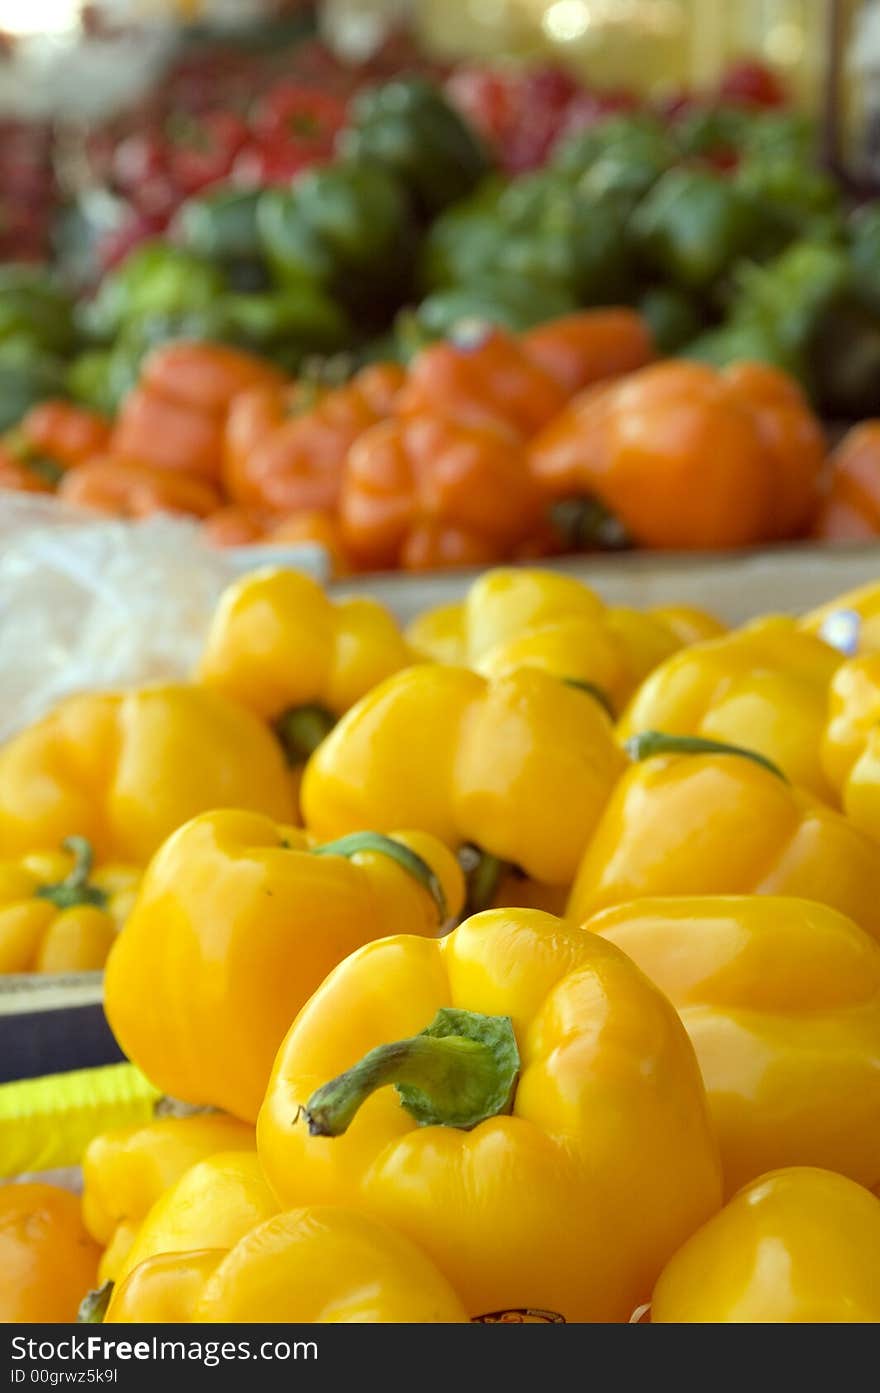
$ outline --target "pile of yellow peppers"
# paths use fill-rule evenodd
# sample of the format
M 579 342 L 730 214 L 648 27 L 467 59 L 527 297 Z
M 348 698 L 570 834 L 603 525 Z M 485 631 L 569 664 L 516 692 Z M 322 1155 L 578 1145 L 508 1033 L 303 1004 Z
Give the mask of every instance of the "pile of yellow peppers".
M 125 1055 L 184 1112 L 94 1135 L 82 1158 L 83 1201 L 44 1185 L 0 1185 L 0 1319 L 129 1322 L 880 1322 L 880 583 L 802 617 L 766 616 L 730 633 L 701 610 L 609 608 L 580 581 L 560 573 L 503 569 L 481 575 L 462 602 L 423 614 L 404 632 L 378 603 L 331 599 L 303 575 L 272 569 L 241 579 L 222 599 L 191 682 L 71 698 L 0 750 L 0 972 L 61 972 L 104 965 L 105 1014 Z

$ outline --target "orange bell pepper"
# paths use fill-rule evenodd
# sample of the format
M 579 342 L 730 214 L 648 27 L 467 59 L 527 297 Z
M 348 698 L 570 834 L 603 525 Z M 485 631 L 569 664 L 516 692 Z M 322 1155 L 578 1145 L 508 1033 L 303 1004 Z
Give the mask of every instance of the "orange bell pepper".
M 192 342 L 176 340 L 162 346 L 146 357 L 141 374 L 141 385 L 148 390 L 189 408 L 224 417 L 234 396 L 257 386 L 280 385 L 282 378 L 278 370 L 264 359 L 223 344 Z
M 168 399 L 139 385 L 126 398 L 122 405 L 111 440 L 111 451 L 122 459 L 148 465 L 152 468 L 178 473 L 183 472 L 215 483 L 219 478 L 222 455 L 223 427 L 219 418 Z
M 405 374 L 396 364 L 378 364 L 362 370 L 347 385 L 326 392 L 305 383 L 284 387 L 263 386 L 243 395 L 231 408 L 226 432 L 224 478 L 229 495 L 238 503 L 279 513 L 333 509 L 337 501 L 346 457 L 351 446 L 362 433 L 390 414 Z
M 655 356 L 650 331 L 645 321 L 635 311 L 623 308 L 582 311 L 541 325 L 523 334 L 521 341 L 529 356 L 557 381 L 570 396 L 593 384 L 634 371 L 648 364 Z
M 448 415 L 460 424 L 483 425 L 488 421 L 501 421 L 526 438 L 545 426 L 564 406 L 568 395 L 558 380 L 537 361 L 515 337 L 497 328 L 482 324 L 460 331 L 458 338 L 431 346 L 417 356 L 410 369 L 409 378 L 398 399 L 397 412 L 411 417 L 431 413 Z
M 25 461 L 6 443 L 0 441 L 0 489 L 5 489 L 29 493 L 48 494 L 53 493 L 61 472 L 52 462 L 40 461 Z
M 235 505 L 229 505 L 220 508 L 208 517 L 202 525 L 201 532 L 203 539 L 212 545 L 220 547 L 250 545 L 260 542 L 266 535 L 265 521 L 256 511 Z
M 802 536 L 810 524 L 819 502 L 819 485 L 826 458 L 826 442 L 820 422 L 811 410 L 798 383 L 787 374 L 765 363 L 739 362 L 726 367 L 723 379 L 754 417 L 768 459 L 773 485 L 770 539 L 785 539 Z
M 335 579 L 350 574 L 356 567 L 345 545 L 338 518 L 333 512 L 318 510 L 294 513 L 278 522 L 269 529 L 265 540 L 273 545 L 281 545 L 286 543 L 319 545 L 324 549 L 329 562 L 331 578 Z
M 95 1284 L 101 1251 L 84 1228 L 78 1199 L 71 1193 L 55 1186 L 40 1184 L 11 1184 L 0 1187 L 0 1324 L 74 1322 L 81 1299 Z
M 820 429 L 793 383 L 771 368 L 740 364 L 722 373 L 700 363 L 669 360 L 603 387 L 587 389 L 533 442 L 529 456 L 535 478 L 550 498 L 587 497 L 609 509 L 632 542 L 649 547 L 695 549 L 743 545 L 797 534 L 810 524 L 825 450 Z
M 26 415 L 15 433 L 15 439 L 23 444 L 25 454 L 42 456 L 64 468 L 72 467 L 107 450 L 111 431 L 111 423 L 99 414 L 63 400 L 47 400 L 33 407 Z
M 124 401 L 111 438 L 111 453 L 135 462 L 170 471 L 187 473 L 212 481 L 219 481 L 222 466 L 225 417 L 235 395 L 259 384 L 276 384 L 281 380 L 276 370 L 261 359 L 220 344 L 176 341 L 156 349 L 146 358 L 139 383 Z
M 465 418 L 425 414 L 418 417 L 383 422 L 361 436 L 349 453 L 340 502 L 342 541 L 358 565 L 377 570 L 401 566 L 411 570 L 460 565 L 479 565 L 502 559 L 527 535 L 538 505 L 520 441 L 511 427 L 499 421 L 472 422 Z
M 880 419 L 863 422 L 849 431 L 832 454 L 830 487 L 817 515 L 812 534 L 816 539 L 831 541 L 853 541 L 870 539 L 880 535 Z
M 47 493 L 54 491 L 66 470 L 106 450 L 110 434 L 110 423 L 98 414 L 64 401 L 53 399 L 40 403 L 31 409 L 15 429 L 7 433 L 0 444 L 0 487 L 28 492 Z
M 182 472 L 177 473 L 109 456 L 103 456 L 91 460 L 65 475 L 58 490 L 59 497 L 69 503 L 113 516 L 128 518 L 141 518 L 159 511 L 174 512 L 204 517 L 214 512 L 220 505 L 220 496 L 208 481 Z

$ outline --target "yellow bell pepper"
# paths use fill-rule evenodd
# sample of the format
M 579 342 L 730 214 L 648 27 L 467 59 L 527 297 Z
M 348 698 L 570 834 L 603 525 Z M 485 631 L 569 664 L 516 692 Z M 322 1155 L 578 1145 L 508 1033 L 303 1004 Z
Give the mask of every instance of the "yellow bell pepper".
M 294 1022 L 278 1054 L 258 1124 L 258 1149 L 267 1177 L 283 1203 L 335 1203 L 354 1207 L 405 1233 L 439 1266 L 474 1319 L 535 1307 L 570 1321 L 625 1321 L 676 1247 L 720 1203 L 720 1167 L 696 1059 L 673 1008 L 614 945 L 538 910 L 494 910 L 470 918 L 439 943 L 413 937 L 390 937 L 357 951 L 332 973 Z
M 420 826 L 453 848 L 472 843 L 496 863 L 488 888 L 471 905 L 489 904 L 501 862 L 513 863 L 542 884 L 565 885 L 572 880 L 580 855 L 625 762 L 604 709 L 593 695 L 537 669 L 524 668 L 491 682 L 464 668 L 424 664 L 399 673 L 367 695 L 345 716 L 307 764 L 302 787 L 302 805 L 306 823 L 320 838 L 331 838 L 367 826 L 384 832 L 396 826 Z
M 251 1121 L 256 1118 L 278 1046 L 297 1012 L 335 964 L 363 943 L 395 932 L 438 936 L 463 907 L 463 876 L 450 850 L 425 833 L 359 834 L 329 845 L 309 847 L 304 834 L 254 813 L 218 812 L 197 817 L 169 839 L 148 867 L 140 896 L 107 964 L 104 1010 L 123 1049 L 167 1094 L 191 1103 L 213 1105 Z
M 619 712 L 634 689 L 653 668 L 686 643 L 721 631 L 721 626 L 709 616 L 685 607 L 664 611 L 642 612 L 625 608 L 606 608 L 596 594 L 572 576 L 541 570 L 497 568 L 476 579 L 462 604 L 445 606 L 417 617 L 406 631 L 411 646 L 421 657 L 444 663 L 470 667 L 487 677 L 504 676 L 522 666 L 538 667 L 559 677 L 596 689 L 613 712 Z
M 762 755 L 705 739 L 645 732 L 629 743 L 634 764 L 619 782 L 583 858 L 567 908 L 567 915 L 582 923 L 603 908 L 639 898 L 672 895 L 756 894 L 790 896 L 818 901 L 841 911 L 874 936 L 880 938 L 880 864 L 874 843 L 847 819 L 789 783 Z
M 116 1283 L 120 1284 L 141 1262 L 160 1254 L 184 1253 L 205 1249 L 229 1249 L 254 1227 L 278 1212 L 279 1206 L 266 1182 L 254 1151 L 228 1151 L 211 1155 L 192 1166 L 157 1199 L 144 1218 L 129 1250 L 117 1269 Z
M 118 1128 L 93 1137 L 82 1158 L 83 1187 L 82 1206 L 84 1222 L 91 1236 L 105 1248 L 99 1271 L 100 1282 L 115 1278 L 149 1209 L 193 1164 L 221 1151 L 255 1149 L 254 1130 L 238 1120 L 216 1113 L 205 1113 L 182 1117 L 158 1117 L 145 1124 Z
M 880 651 L 880 582 L 875 581 L 850 591 L 811 611 L 801 618 L 800 624 L 804 631 L 816 635 L 839 650 L 845 656 L 851 657 Z
M 831 684 L 827 724 L 821 746 L 822 761 L 827 775 L 838 791 L 843 808 L 850 820 L 876 840 L 880 839 L 880 650 L 846 661 L 839 667 Z
M 18 860 L 0 863 L 0 973 L 40 972 L 57 974 L 102 969 L 115 937 L 132 905 L 140 871 L 134 867 L 106 866 L 94 871 L 92 848 L 85 838 L 69 837 L 60 853 L 33 853 Z
M 294 813 L 292 788 L 281 750 L 259 719 L 219 694 L 197 686 L 157 685 L 126 692 L 77 695 L 66 699 L 45 718 L 13 737 L 0 751 L 0 854 L 9 858 L 39 849 L 53 850 L 71 834 L 88 839 L 98 860 L 144 864 L 169 834 L 195 814 L 220 805 L 250 808 L 287 821 Z
M 272 568 L 250 573 L 226 590 L 216 610 L 197 671 L 197 680 L 243 705 L 274 726 L 292 766 L 303 763 L 345 711 L 381 681 L 414 660 L 392 613 L 368 597 L 331 600 L 314 580 L 297 571 Z
M 767 896 L 644 899 L 602 912 L 584 925 L 623 949 L 677 1007 L 699 1060 L 718 1137 L 728 1193 L 770 1169 L 788 1165 L 821 1165 L 869 1186 L 880 1184 L 880 944 L 836 910 L 808 901 Z
M 690 1238 L 668 1264 L 653 1292 L 651 1323 L 880 1323 L 880 1200 L 844 1176 L 808 1167 L 776 1171 L 753 1182 Z
M 696 735 L 753 749 L 769 758 L 795 783 L 831 803 L 836 803 L 836 791 L 824 773 L 819 753 L 826 717 L 829 686 L 842 656 L 819 639 L 798 630 L 793 620 L 770 616 L 731 634 L 692 646 L 668 659 L 645 680 L 622 717 L 618 732 L 624 740 L 648 729 L 679 735 Z
M 96 1317 L 106 1323 L 189 1323 L 206 1281 L 229 1251 L 220 1247 L 188 1252 L 160 1253 L 144 1260 L 128 1274 L 122 1282 L 95 1294 L 102 1301 L 104 1312 Z
M 183 1321 L 199 1323 L 428 1323 L 468 1321 L 465 1310 L 449 1283 L 423 1253 L 405 1238 L 364 1215 L 336 1207 L 325 1206 L 292 1210 L 272 1217 L 249 1232 L 228 1252 L 214 1250 L 152 1257 L 133 1271 L 113 1298 L 107 1317 L 108 1322 Z

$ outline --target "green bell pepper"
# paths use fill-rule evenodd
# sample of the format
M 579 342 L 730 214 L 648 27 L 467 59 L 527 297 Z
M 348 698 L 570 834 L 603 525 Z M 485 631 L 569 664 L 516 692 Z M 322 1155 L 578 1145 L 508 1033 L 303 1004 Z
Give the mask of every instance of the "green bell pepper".
M 675 284 L 697 290 L 710 288 L 739 259 L 750 254 L 760 242 L 765 232 L 765 224 L 759 209 L 725 178 L 705 169 L 680 167 L 666 173 L 636 209 L 631 222 L 631 229 L 644 262 L 651 271 L 667 277 Z
M 666 171 L 674 165 L 678 156 L 674 140 L 663 122 L 648 113 L 638 113 L 632 115 L 616 116 L 562 141 L 554 153 L 551 168 L 571 183 L 576 183 L 584 196 L 595 202 L 612 199 L 619 203 L 623 211 L 630 211 Z
M 185 202 L 179 210 L 175 223 L 176 236 L 182 246 L 193 254 L 206 260 L 227 263 L 260 260 L 262 253 L 256 214 L 261 190 L 245 189 L 222 185 Z
M 345 305 L 369 316 L 384 313 L 388 299 L 398 304 L 410 288 L 414 250 L 414 235 L 408 199 L 397 181 L 379 166 L 340 163 L 306 171 L 290 190 L 270 189 L 263 193 L 258 203 L 257 222 L 264 253 L 280 285 L 294 288 L 307 282 L 339 297 Z
M 179 211 L 175 223 L 175 234 L 179 243 L 190 252 L 223 268 L 230 287 L 233 291 L 258 293 L 270 288 L 270 278 L 263 253 L 257 226 L 257 206 L 262 191 L 255 189 L 239 189 L 232 186 L 221 186 L 186 202 Z
M 742 128 L 741 147 L 744 159 L 758 158 L 769 159 L 774 162 L 790 162 L 799 164 L 803 167 L 815 166 L 817 151 L 817 129 L 815 121 L 809 114 L 787 108 L 750 113 Z
M 65 354 L 71 350 L 75 341 L 72 303 L 69 296 L 43 271 L 30 267 L 11 264 L 0 267 L 0 344 L 10 340 L 25 341 L 50 354 Z
M 771 362 L 797 376 L 815 399 L 820 389 L 812 366 L 816 337 L 831 310 L 849 294 L 850 268 L 844 250 L 826 243 L 802 241 L 794 244 L 768 265 L 745 263 L 737 269 L 730 318 L 718 329 L 706 334 L 688 347 L 687 354 L 720 365 L 746 357 Z
M 490 170 L 490 160 L 481 140 L 435 86 L 419 77 L 403 78 L 364 92 L 353 103 L 350 126 L 340 135 L 339 148 L 344 157 L 353 161 L 378 164 L 394 175 L 408 191 L 420 213 L 429 218 L 470 193 Z
M 783 354 L 795 361 L 801 361 L 822 317 L 831 306 L 849 293 L 851 270 L 845 251 L 835 245 L 804 240 L 793 244 L 775 260 L 762 266 L 748 263 L 739 268 L 733 317 L 741 324 L 752 323 L 763 324 L 773 334 Z
M 515 181 L 501 195 L 494 209 L 468 209 L 460 214 L 454 210 L 438 222 L 423 251 L 422 281 L 435 288 L 478 287 L 489 278 L 516 281 L 576 304 L 602 304 L 628 297 L 632 266 L 623 218 L 611 203 L 595 204 L 556 175 L 542 174 Z
M 111 349 L 92 349 L 79 354 L 68 365 L 65 381 L 66 392 L 73 400 L 90 409 L 109 415 L 114 414 L 118 404 L 112 382 L 115 352 Z
M 427 292 L 466 283 L 483 273 L 485 267 L 493 265 L 504 231 L 498 215 L 498 207 L 506 186 L 503 181 L 491 179 L 483 182 L 472 196 L 455 204 L 440 214 L 426 231 L 419 254 L 418 282 L 421 289 Z
M 748 128 L 755 118 L 749 110 L 741 106 L 721 106 L 699 107 L 680 116 L 675 122 L 673 133 L 681 155 L 688 159 L 699 157 L 710 157 L 730 153 L 735 154 L 742 150 Z
M 674 286 L 658 285 L 647 289 L 638 301 L 636 307 L 649 326 L 654 343 L 661 354 L 667 355 L 675 354 L 699 335 L 704 327 L 704 317 L 699 299 Z
M 498 326 L 514 333 L 521 333 L 544 322 L 565 316 L 579 308 L 576 298 L 562 287 L 545 283 L 533 284 L 516 277 L 496 275 L 484 277 L 471 284 L 438 291 L 424 299 L 417 309 L 403 311 L 396 321 L 397 340 L 407 358 L 426 343 L 450 336 L 463 321 L 477 321 Z
M 838 183 L 827 173 L 790 158 L 751 158 L 743 162 L 732 178 L 733 186 L 761 209 L 765 227 L 762 241 L 769 254 L 781 252 L 790 242 L 806 237 L 814 239 L 842 240 L 846 233 L 841 192 Z
M 680 350 L 680 356 L 705 362 L 719 369 L 740 361 L 766 362 L 804 380 L 804 366 L 796 357 L 786 353 L 771 326 L 756 321 L 730 321 L 698 336 Z
M 312 352 L 332 352 L 345 347 L 353 337 L 353 329 L 343 309 L 319 288 L 305 282 L 285 289 L 257 294 L 234 294 L 226 296 L 220 305 L 233 340 L 256 350 L 269 352 L 276 347 L 294 345 Z
M 226 281 L 219 268 L 186 250 L 164 241 L 153 241 L 141 245 L 130 254 L 119 268 L 104 279 L 94 299 L 80 308 L 80 324 L 87 336 L 98 341 L 111 341 L 127 323 L 148 316 L 175 316 L 209 311 L 226 289 Z

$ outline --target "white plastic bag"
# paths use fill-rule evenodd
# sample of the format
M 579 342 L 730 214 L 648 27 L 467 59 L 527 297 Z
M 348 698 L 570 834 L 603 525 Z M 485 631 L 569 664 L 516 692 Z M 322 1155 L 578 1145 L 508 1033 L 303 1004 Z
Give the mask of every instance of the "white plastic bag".
M 4 491 L 0 496 L 0 740 L 44 714 L 62 697 L 74 691 L 107 688 L 186 676 L 196 662 L 213 607 L 224 586 L 246 569 L 265 564 L 288 564 L 324 580 L 326 573 L 322 551 L 312 547 L 216 550 L 202 543 L 194 523 L 162 514 L 137 523 L 108 520 L 62 506 L 52 499 Z

